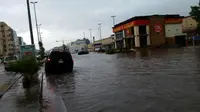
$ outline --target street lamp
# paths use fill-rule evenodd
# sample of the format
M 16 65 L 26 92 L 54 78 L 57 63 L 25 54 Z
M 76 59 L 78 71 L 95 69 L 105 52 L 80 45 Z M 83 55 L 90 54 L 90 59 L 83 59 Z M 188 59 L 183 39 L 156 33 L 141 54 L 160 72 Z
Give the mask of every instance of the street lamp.
M 39 38 L 42 43 L 42 36 L 41 38 L 42 31 L 41 33 L 40 28 L 42 24 L 39 24 L 38 26 Z
M 102 39 L 101 30 L 101 25 L 103 24 L 100 23 L 98 24 L 99 28 L 98 26 L 99 30 L 99 34 L 101 40 Z
M 36 27 L 37 34 L 38 38 L 38 44 L 40 40 L 39 35 L 38 25 L 37 20 L 36 8 L 35 4 L 39 2 L 35 1 L 36 2 L 29 2 L 33 4 L 35 17 Z
M 113 19 L 113 28 L 115 25 L 115 17 L 117 16 L 111 16 Z
M 89 29 L 90 33 L 91 42 L 92 44 L 92 31 L 93 30 Z
M 29 23 L 30 34 L 31 40 L 31 44 L 34 44 L 34 40 L 32 26 L 31 15 L 30 11 L 30 7 L 29 0 L 26 0 L 27 4 L 27 10 Z

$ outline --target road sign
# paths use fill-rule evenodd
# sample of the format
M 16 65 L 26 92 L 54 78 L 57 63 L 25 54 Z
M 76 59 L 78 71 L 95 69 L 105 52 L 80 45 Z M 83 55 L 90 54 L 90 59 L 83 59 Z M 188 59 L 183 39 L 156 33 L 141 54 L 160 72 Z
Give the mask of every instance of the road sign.
M 163 29 L 162 24 L 161 25 L 158 21 L 154 26 L 154 30 L 156 33 L 160 33 Z
M 28 56 L 32 56 L 30 55 L 35 56 L 35 45 L 22 45 L 24 46 L 20 46 L 20 55 L 21 57 Z

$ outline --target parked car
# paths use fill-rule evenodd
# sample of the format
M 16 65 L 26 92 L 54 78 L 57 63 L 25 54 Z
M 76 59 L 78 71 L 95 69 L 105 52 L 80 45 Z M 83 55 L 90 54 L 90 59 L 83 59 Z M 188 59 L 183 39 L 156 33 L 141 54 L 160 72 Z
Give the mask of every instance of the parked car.
M 18 59 L 18 57 L 14 55 L 15 56 L 5 56 L 4 60 L 3 64 L 4 62 L 4 67 L 6 71 L 8 71 L 12 69 L 10 66 L 10 63 L 13 62 L 17 61 Z
M 70 52 L 62 51 L 51 51 L 45 62 L 45 71 L 46 73 L 50 73 L 54 72 L 52 73 L 65 72 L 71 72 L 73 71 L 73 67 L 74 63 L 71 55 Z

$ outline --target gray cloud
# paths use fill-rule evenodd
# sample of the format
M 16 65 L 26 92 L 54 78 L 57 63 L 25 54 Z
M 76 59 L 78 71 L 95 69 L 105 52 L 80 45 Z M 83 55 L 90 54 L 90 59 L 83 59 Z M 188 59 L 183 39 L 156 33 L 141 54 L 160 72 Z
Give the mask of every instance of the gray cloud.
M 198 4 L 198 0 L 100 0 L 42 0 L 38 0 L 37 9 L 38 19 L 39 23 L 42 23 L 42 29 L 44 40 L 44 44 L 47 49 L 60 44 L 54 41 L 63 39 L 68 40 L 75 40 L 83 37 L 83 32 L 85 32 L 87 37 L 89 36 L 89 29 L 91 28 L 94 36 L 98 39 L 99 37 L 98 32 L 98 28 L 97 24 L 102 22 L 102 33 L 103 37 L 107 37 L 112 34 L 112 22 L 111 15 L 116 15 L 116 23 L 124 20 L 134 16 L 146 15 L 157 14 L 180 14 L 186 16 L 190 10 L 190 6 Z M 0 0 L 0 20 L 8 23 L 11 27 L 17 31 L 18 35 L 22 35 L 27 43 L 30 43 L 29 31 L 27 13 L 26 4 L 26 0 Z M 32 9 L 32 13 L 33 27 L 35 31 L 35 25 L 33 11 Z M 37 42 L 36 34 L 35 36 L 35 42 Z M 32 4 L 31 7 L 33 9 Z

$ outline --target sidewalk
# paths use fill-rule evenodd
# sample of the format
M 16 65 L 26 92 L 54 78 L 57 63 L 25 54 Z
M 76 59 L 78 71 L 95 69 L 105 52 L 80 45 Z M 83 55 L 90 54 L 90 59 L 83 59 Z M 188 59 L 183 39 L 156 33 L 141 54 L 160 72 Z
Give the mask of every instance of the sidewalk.
M 8 88 L 20 77 L 21 77 L 21 74 L 16 74 L 12 72 L 6 72 L 2 71 L 1 73 L 0 71 L 0 99 L 1 97 Z
M 31 89 L 27 90 L 23 89 L 22 84 L 22 78 L 20 78 L 3 96 L 0 100 L 0 112 L 39 112 L 38 94 L 39 89 L 38 86 L 32 87 Z
M 56 87 L 54 87 L 54 85 L 47 81 L 47 78 L 44 74 L 43 91 L 43 103 L 42 101 L 43 107 L 42 105 L 43 109 L 42 108 L 43 112 L 67 112 L 67 109 L 60 94 L 58 93 L 56 93 Z

